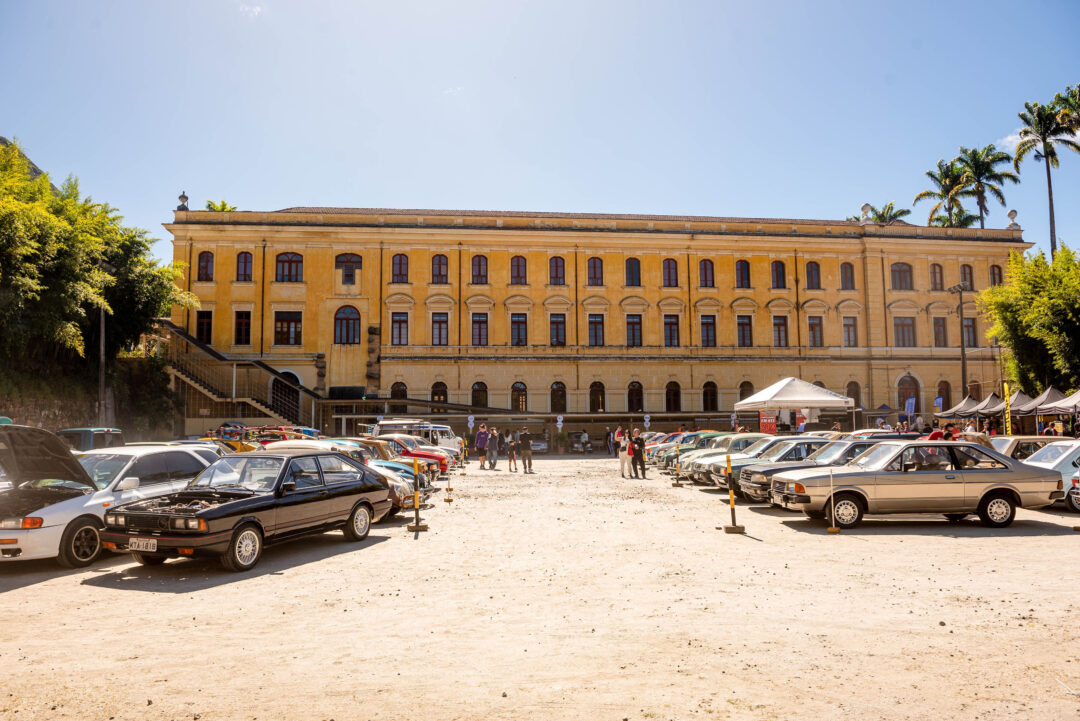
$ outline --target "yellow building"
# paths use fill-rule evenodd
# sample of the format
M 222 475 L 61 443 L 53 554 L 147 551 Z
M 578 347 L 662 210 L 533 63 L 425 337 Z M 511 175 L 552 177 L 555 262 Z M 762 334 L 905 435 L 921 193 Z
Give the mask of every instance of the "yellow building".
M 173 355 L 187 394 L 190 433 L 237 415 L 337 427 L 335 417 L 378 413 L 378 406 L 350 403 L 360 398 L 405 398 L 531 413 L 604 414 L 684 414 L 687 419 L 729 414 L 737 399 L 790 374 L 852 396 L 864 407 L 903 409 L 906 396 L 915 395 L 918 412 L 928 418 L 939 395 L 946 407 L 962 399 L 960 340 L 965 332 L 970 390 L 978 397 L 999 387 L 999 362 L 969 293 L 964 298 L 962 331 L 958 296 L 947 289 L 963 282 L 976 291 L 1001 281 L 1010 251 L 1029 248 L 1015 222 L 1005 230 L 953 229 L 847 221 L 550 213 L 300 207 L 271 212 L 178 211 L 166 227 L 173 236 L 174 258 L 189 265 L 183 285 L 200 299 L 200 310 L 175 310 L 171 321 L 194 337 Z M 290 393 L 285 380 L 303 384 L 294 408 L 281 406 Z

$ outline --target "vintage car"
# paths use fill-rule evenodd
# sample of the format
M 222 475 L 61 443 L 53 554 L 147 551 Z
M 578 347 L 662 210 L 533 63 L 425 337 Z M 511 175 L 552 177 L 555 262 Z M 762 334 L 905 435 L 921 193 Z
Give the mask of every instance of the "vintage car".
M 744 488 L 741 483 L 743 472 L 749 466 L 760 464 L 776 463 L 788 461 L 801 461 L 829 442 L 826 438 L 814 436 L 780 437 L 780 442 L 776 443 L 761 453 L 755 458 L 740 458 L 731 462 L 732 473 L 731 477 L 726 477 L 726 458 L 725 462 L 725 479 L 728 487 L 752 501 L 769 502 L 769 489 L 760 490 L 750 483 Z M 749 474 L 745 477 L 749 480 Z
M 105 448 L 75 456 L 65 441 L 42 429 L 13 425 L 0 425 L 0 520 L 0 561 L 54 558 L 66 568 L 83 567 L 93 562 L 101 553 L 100 530 L 105 512 L 115 504 L 169 493 L 183 487 L 210 463 L 187 449 L 159 446 Z
M 66 441 L 72 449 L 81 451 L 125 445 L 121 429 L 100 427 L 91 428 L 69 428 L 58 431 L 57 436 Z
M 223 457 L 206 469 L 182 491 L 154 499 L 115 506 L 105 516 L 106 529 L 101 533 L 104 547 L 115 552 L 129 552 L 142 565 L 159 565 L 169 558 L 200 556 L 218 556 L 225 569 L 242 572 L 256 566 L 265 545 L 341 528 L 348 541 L 360 541 L 368 535 L 371 524 L 383 518 L 391 507 L 387 485 L 378 475 L 339 453 L 308 452 L 254 452 Z
M 662 472 L 674 474 L 677 463 L 681 467 L 687 454 L 706 449 L 711 441 L 716 438 L 731 434 L 712 431 L 690 433 L 690 437 L 676 445 L 672 446 L 657 454 L 657 466 Z
M 804 512 L 808 517 L 832 520 L 839 528 L 853 528 L 862 521 L 864 514 L 939 513 L 951 521 L 958 521 L 975 512 L 987 527 L 1005 527 L 1012 523 L 1017 507 L 1036 508 L 1044 507 L 1063 497 L 1062 480 L 1057 474 L 1019 462 L 979 445 L 965 442 L 885 440 L 843 466 L 817 467 L 779 473 L 774 476 L 771 497 L 774 504 Z
M 392 451 L 407 458 L 414 458 L 433 461 L 438 464 L 438 473 L 447 473 L 452 463 L 450 449 L 438 449 L 420 444 L 419 440 L 407 434 L 387 434 L 378 437 L 378 439 L 387 441 L 390 445 Z
M 713 485 L 713 481 L 709 473 L 709 466 L 718 460 L 726 459 L 726 456 L 744 452 L 752 446 L 764 439 L 773 437 L 767 434 L 759 433 L 738 433 L 723 436 L 710 442 L 710 448 L 697 452 L 692 460 L 688 460 L 680 470 L 680 476 L 686 475 L 696 484 Z
M 1022 462 L 1026 464 L 1046 469 L 1059 476 L 1066 486 L 1070 486 L 1080 464 L 1080 440 L 1054 440 L 1055 437 L 1048 437 L 1051 441 Z M 1078 496 L 1070 493 L 1065 496 L 1064 501 L 1066 506 L 1073 512 L 1080 512 L 1080 504 L 1077 504 Z
M 743 467 L 740 472 L 739 487 L 745 497 L 755 501 L 770 501 L 772 477 L 778 473 L 805 468 L 824 466 L 844 465 L 874 446 L 880 441 L 875 439 L 827 441 L 803 459 L 789 458 L 779 461 L 755 463 Z M 798 449 L 791 449 L 788 455 L 798 455 Z
M 1039 436 L 996 435 L 990 438 L 990 442 L 994 449 L 1006 456 L 1017 460 L 1024 461 L 1049 443 L 1054 441 L 1055 437 Z
M 771 436 L 762 439 L 746 448 L 743 452 L 710 457 L 715 459 L 707 466 L 709 476 L 713 484 L 719 488 L 730 489 L 739 492 L 738 480 L 743 466 L 766 462 L 784 460 L 784 454 L 793 447 L 789 443 L 795 439 L 811 445 L 811 451 L 828 442 L 822 438 L 805 436 Z M 731 475 L 727 474 L 730 457 Z

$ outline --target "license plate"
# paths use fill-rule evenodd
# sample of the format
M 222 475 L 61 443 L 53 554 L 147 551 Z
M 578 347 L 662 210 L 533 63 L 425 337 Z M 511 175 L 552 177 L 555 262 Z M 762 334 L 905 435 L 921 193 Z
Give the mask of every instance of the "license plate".
M 132 551 L 157 552 L 157 539 L 147 538 L 133 538 L 129 541 L 128 550 Z

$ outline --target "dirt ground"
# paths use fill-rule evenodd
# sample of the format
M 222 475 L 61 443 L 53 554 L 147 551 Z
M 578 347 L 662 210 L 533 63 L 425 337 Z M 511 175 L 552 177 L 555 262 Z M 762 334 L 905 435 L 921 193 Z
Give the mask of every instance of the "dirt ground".
M 614 460 L 539 458 L 536 476 L 470 470 L 455 480 L 452 505 L 437 494 L 423 516 L 432 530 L 415 538 L 400 519 L 375 526 L 368 541 L 352 546 L 337 532 L 268 549 L 259 566 L 248 574 L 230 574 L 211 561 L 176 561 L 146 569 L 115 555 L 80 571 L 63 571 L 49 561 L 0 564 L 0 719 L 253 719 L 787 719 L 1080 719 L 1080 696 L 1070 695 L 1057 680 L 1080 692 L 1080 630 L 1079 517 L 1061 510 L 1020 512 L 1012 528 L 993 532 L 972 521 L 953 525 L 933 517 L 874 518 L 856 530 L 828 536 L 822 525 L 787 512 L 739 505 L 747 536 L 726 535 L 715 528 L 729 519 L 725 496 L 699 488 L 672 488 L 667 479 L 622 480 Z

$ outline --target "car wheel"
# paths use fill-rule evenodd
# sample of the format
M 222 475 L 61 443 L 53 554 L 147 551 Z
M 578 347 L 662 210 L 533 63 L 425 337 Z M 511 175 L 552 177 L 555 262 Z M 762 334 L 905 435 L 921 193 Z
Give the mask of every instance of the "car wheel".
M 1080 513 L 1080 494 L 1076 494 L 1068 491 L 1064 500 L 1065 505 L 1067 509 L 1075 513 Z
M 100 555 L 102 548 L 99 532 L 100 522 L 95 518 L 80 518 L 69 524 L 62 537 L 57 561 L 62 565 L 68 568 L 78 568 L 88 566 Z
M 367 505 L 362 503 L 355 508 L 350 516 L 344 529 L 344 533 L 346 540 L 353 541 L 360 541 L 366 538 L 370 530 L 372 515 L 371 510 Z
M 237 572 L 245 571 L 254 567 L 261 556 L 263 539 L 259 531 L 254 525 L 249 524 L 240 527 L 234 532 L 227 551 L 221 558 L 222 566 L 230 571 Z
M 1006 527 L 1011 524 L 1015 517 L 1016 507 L 1014 500 L 1007 493 L 991 493 L 983 498 L 978 507 L 978 515 L 983 524 L 989 527 L 1000 528 Z
M 952 523 L 956 523 L 961 521 L 965 519 L 969 514 L 965 513 L 950 513 L 948 514 L 944 514 L 948 521 Z
M 167 558 L 163 556 L 148 555 L 141 553 L 133 552 L 131 555 L 136 562 L 145 566 L 157 566 L 163 564 Z
M 826 501 L 825 508 L 825 518 L 837 527 L 847 529 L 854 528 L 861 523 L 864 511 L 861 499 L 856 495 L 849 493 L 839 493 L 830 501 Z

